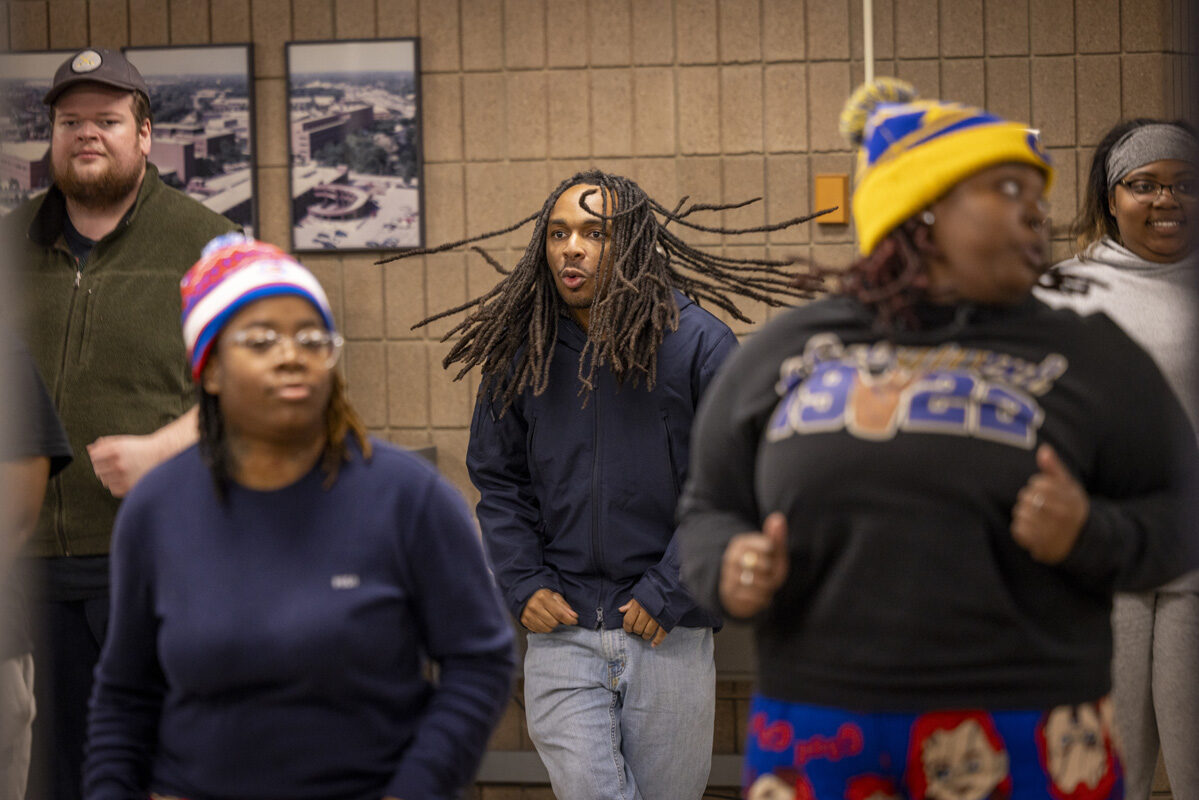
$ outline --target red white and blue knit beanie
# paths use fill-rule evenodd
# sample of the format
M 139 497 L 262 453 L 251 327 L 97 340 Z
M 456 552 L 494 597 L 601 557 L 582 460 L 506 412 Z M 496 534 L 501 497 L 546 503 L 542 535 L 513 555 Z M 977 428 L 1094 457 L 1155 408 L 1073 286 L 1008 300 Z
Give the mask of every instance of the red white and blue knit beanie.
M 283 295 L 299 296 L 311 302 L 319 312 L 328 330 L 336 331 L 327 297 L 317 279 L 295 259 L 274 245 L 249 238 L 239 233 L 228 233 L 215 238 L 206 245 L 200 258 L 188 271 L 181 282 L 183 334 L 193 378 L 197 383 L 216 340 L 225 324 L 242 308 L 260 299 Z

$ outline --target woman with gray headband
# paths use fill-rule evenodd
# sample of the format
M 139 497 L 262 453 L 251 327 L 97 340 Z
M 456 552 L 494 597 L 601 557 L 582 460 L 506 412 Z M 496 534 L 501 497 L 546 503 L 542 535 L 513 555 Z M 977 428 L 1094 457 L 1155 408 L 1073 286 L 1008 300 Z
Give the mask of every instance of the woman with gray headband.
M 1137 119 L 1117 124 L 1103 139 L 1095 152 L 1087 184 L 1086 197 L 1074 227 L 1079 255 L 1057 269 L 1099 281 L 1086 296 L 1042 292 L 1039 297 L 1051 305 L 1069 305 L 1082 313 L 1104 311 L 1153 356 L 1193 422 L 1199 428 L 1199 372 L 1194 345 L 1199 331 L 1197 232 L 1199 225 L 1199 142 L 1187 123 Z M 1160 743 L 1175 800 L 1199 800 L 1199 599 L 1199 572 L 1192 572 L 1150 593 L 1117 595 L 1113 620 L 1114 635 L 1113 694 L 1118 727 L 1124 741 L 1127 797 L 1132 800 L 1149 798 Z

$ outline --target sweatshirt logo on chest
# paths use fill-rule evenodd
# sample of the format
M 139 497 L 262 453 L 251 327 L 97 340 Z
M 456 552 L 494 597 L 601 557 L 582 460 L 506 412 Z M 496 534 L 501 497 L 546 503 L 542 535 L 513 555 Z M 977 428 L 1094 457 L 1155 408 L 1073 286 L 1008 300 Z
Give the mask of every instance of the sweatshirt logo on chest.
M 844 430 L 859 439 L 875 441 L 891 440 L 899 432 L 931 433 L 974 437 L 1031 450 L 1045 415 L 1038 401 L 1066 371 L 1068 361 L 1059 354 L 1048 354 L 1039 364 L 990 350 L 964 349 L 954 344 L 932 347 L 895 347 L 887 343 L 845 345 L 833 334 L 821 334 L 810 339 L 803 354 L 785 360 L 780 368 L 780 380 L 776 388 L 781 398 L 767 429 L 767 440 L 774 442 L 796 435 Z
M 360 584 L 360 577 L 356 574 L 336 574 L 331 577 L 331 587 L 336 590 L 347 590 L 357 588 Z

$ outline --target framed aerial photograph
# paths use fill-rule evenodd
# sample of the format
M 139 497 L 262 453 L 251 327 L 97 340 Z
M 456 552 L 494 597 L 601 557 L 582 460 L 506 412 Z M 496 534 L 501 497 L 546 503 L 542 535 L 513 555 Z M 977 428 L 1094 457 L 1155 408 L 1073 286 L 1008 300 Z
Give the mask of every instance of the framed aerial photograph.
M 8 213 L 27 199 L 44 191 L 51 183 L 50 149 L 51 127 L 47 108 L 41 100 L 51 87 L 56 70 L 75 50 L 0 53 L 0 215 Z
M 162 47 L 127 47 L 122 51 L 143 76 L 149 88 L 153 121 L 150 161 L 156 165 L 163 181 L 245 228 L 247 235 L 252 235 L 257 226 L 257 197 L 255 171 L 253 54 L 251 44 Z
M 291 42 L 286 45 L 291 206 L 292 210 L 291 247 L 296 252 L 409 249 L 424 246 L 423 158 L 421 149 L 419 58 L 418 38 L 324 42 Z

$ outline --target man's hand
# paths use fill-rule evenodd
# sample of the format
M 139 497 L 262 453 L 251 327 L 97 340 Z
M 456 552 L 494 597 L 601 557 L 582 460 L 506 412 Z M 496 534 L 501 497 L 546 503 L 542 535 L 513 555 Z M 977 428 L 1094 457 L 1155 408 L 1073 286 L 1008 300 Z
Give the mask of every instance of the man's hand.
M 131 435 L 103 436 L 86 447 L 96 475 L 104 486 L 116 497 L 123 497 L 143 475 L 162 460 L 158 455 L 159 450 L 151 435 Z
M 124 497 L 146 472 L 198 441 L 198 409 L 194 406 L 179 417 L 147 435 L 118 435 L 101 437 L 86 447 L 96 475 L 104 486 L 116 497 Z
M 528 600 L 521 614 L 520 621 L 525 628 L 534 633 L 548 633 L 560 625 L 577 625 L 578 617 L 576 613 L 559 593 L 543 587 L 537 590 Z
M 787 527 L 785 515 L 775 511 L 765 519 L 762 531 L 739 534 L 731 539 L 723 555 L 719 588 L 720 599 L 725 611 L 732 617 L 745 619 L 754 616 L 768 606 L 777 590 L 783 585 L 789 571 L 789 554 L 787 546 Z
M 1057 564 L 1064 560 L 1073 547 L 1089 515 L 1089 499 L 1084 489 L 1068 470 L 1051 446 L 1044 444 L 1037 449 L 1036 462 L 1039 469 L 1019 492 L 1012 513 L 1011 534 L 1018 544 L 1029 552 L 1033 559 L 1046 564 Z
M 656 647 L 667 636 L 667 632 L 640 604 L 636 599 L 632 599 L 618 609 L 623 615 L 623 629 L 627 632 L 638 636 L 647 641 L 651 641 L 651 646 Z

